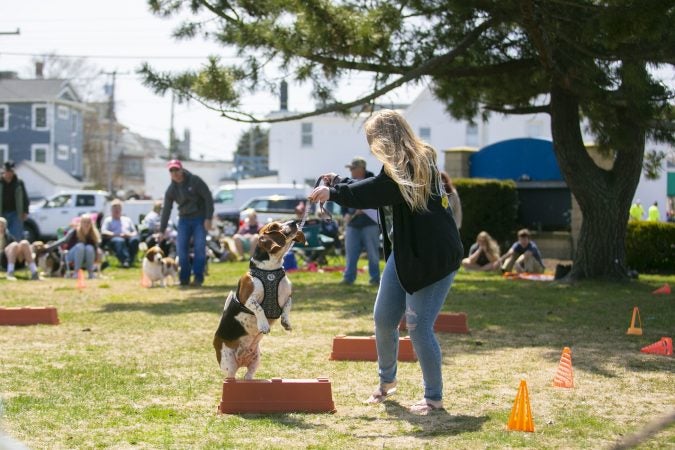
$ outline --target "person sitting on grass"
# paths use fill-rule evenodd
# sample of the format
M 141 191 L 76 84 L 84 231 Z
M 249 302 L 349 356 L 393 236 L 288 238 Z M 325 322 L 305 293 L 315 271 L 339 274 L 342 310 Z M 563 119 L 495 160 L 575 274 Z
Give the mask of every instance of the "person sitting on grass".
M 540 252 L 534 241 L 530 241 L 530 233 L 528 229 L 522 229 L 517 232 L 518 239 L 505 254 L 500 257 L 497 262 L 497 266 L 501 264 L 501 268 L 502 272 L 510 272 L 514 271 L 518 273 L 543 273 L 545 269 Z
M 7 270 L 7 274 L 6 279 L 12 281 L 16 281 L 15 273 L 15 269 L 22 268 L 27 264 L 31 273 L 31 280 L 41 280 L 34 260 L 30 243 L 26 240 L 16 241 L 13 236 L 9 234 L 7 221 L 4 217 L 0 217 L 0 264 L 2 268 Z
M 470 248 L 468 257 L 462 260 L 462 265 L 466 270 L 489 271 L 498 269 L 498 262 L 500 255 L 500 248 L 496 241 L 485 231 L 481 231 L 477 236 L 476 241 Z
M 98 229 L 89 214 L 84 214 L 77 220 L 77 224 L 73 227 L 60 239 L 48 245 L 45 249 L 46 253 L 64 245 L 67 251 L 65 259 L 67 264 L 72 265 L 73 269 L 71 276 L 75 279 L 80 269 L 87 270 L 89 279 L 94 279 L 94 265 L 98 255 L 98 249 L 101 239 Z

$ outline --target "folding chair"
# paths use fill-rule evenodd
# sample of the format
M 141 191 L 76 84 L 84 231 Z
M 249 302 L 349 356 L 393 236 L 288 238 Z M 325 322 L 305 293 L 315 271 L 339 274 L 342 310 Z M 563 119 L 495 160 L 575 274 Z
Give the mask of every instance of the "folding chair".
M 316 223 L 306 224 L 302 231 L 304 233 L 306 242 L 305 244 L 296 243 L 293 248 L 297 260 L 300 267 L 306 266 L 311 263 L 315 263 L 319 266 L 324 266 L 328 265 L 328 258 L 333 250 L 335 250 L 335 239 L 331 237 L 321 234 L 321 224 L 317 221 Z

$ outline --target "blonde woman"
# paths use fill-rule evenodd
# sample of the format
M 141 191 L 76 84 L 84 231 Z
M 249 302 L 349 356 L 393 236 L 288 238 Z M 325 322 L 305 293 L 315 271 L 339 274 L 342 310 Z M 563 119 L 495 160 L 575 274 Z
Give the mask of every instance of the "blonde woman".
M 16 281 L 15 272 L 15 268 L 21 268 L 28 264 L 31 274 L 31 280 L 38 280 L 40 279 L 36 265 L 34 261 L 30 244 L 27 240 L 16 241 L 12 235 L 8 233 L 8 222 L 4 217 L 0 217 L 0 263 L 2 267 L 7 270 L 7 274 L 6 279 L 12 281 Z
M 398 325 L 404 314 L 411 339 L 421 367 L 424 383 L 424 398 L 410 407 L 412 413 L 423 414 L 442 408 L 443 391 L 441 349 L 433 331 L 433 325 L 444 303 L 462 258 L 463 250 L 458 231 L 448 206 L 448 199 L 442 185 L 434 150 L 418 138 L 401 115 L 393 110 L 383 110 L 375 113 L 365 124 L 366 137 L 372 153 L 384 166 L 377 176 L 358 181 L 347 178 L 343 179 L 332 173 L 322 176 L 328 185 L 315 188 L 309 196 L 310 201 L 333 201 L 343 206 L 363 209 L 378 208 L 386 261 L 374 307 L 374 315 L 380 384 L 366 402 L 377 403 L 384 401 L 395 389 L 397 382 Z
M 462 266 L 468 270 L 487 271 L 499 269 L 500 248 L 496 241 L 486 232 L 482 231 L 477 235 L 476 242 L 469 248 L 469 256 L 462 260 Z
M 84 214 L 79 219 L 75 227 L 71 228 L 62 238 L 48 245 L 45 250 L 50 251 L 63 245 L 67 251 L 66 258 L 66 263 L 73 266 L 73 277 L 76 277 L 80 269 L 87 270 L 89 278 L 94 278 L 94 263 L 96 258 L 98 247 L 101 241 L 101 236 L 92 218 L 89 214 Z

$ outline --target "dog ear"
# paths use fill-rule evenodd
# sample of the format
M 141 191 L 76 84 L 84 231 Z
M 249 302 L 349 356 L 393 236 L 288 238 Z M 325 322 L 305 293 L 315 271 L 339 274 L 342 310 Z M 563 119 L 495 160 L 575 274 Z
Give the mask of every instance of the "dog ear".
M 293 240 L 296 242 L 300 243 L 302 244 L 306 242 L 306 239 L 304 233 L 301 231 L 297 231 L 296 235 Z
M 262 235 L 259 239 L 259 244 L 263 249 L 269 253 L 273 253 L 277 251 L 282 248 L 280 247 L 274 240 L 265 235 Z

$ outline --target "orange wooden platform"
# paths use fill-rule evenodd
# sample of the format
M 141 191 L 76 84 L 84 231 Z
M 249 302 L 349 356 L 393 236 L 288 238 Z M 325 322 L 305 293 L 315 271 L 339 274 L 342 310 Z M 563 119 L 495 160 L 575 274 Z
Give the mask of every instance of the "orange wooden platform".
M 439 332 L 462 334 L 468 334 L 470 331 L 468 327 L 468 319 L 466 313 L 440 313 L 437 318 L 436 322 L 434 324 L 434 331 Z M 399 324 L 399 330 L 407 330 L 405 316 Z
M 233 378 L 227 378 L 223 384 L 222 399 L 219 406 L 219 412 L 226 414 L 257 413 L 278 413 L 297 412 L 316 413 L 336 411 L 332 396 L 331 382 L 327 378 L 307 379 L 288 379 L 274 378 L 270 380 L 237 380 Z
M 0 308 L 0 325 L 23 325 L 46 324 L 58 324 L 59 322 L 56 308 L 52 307 L 17 307 L 15 308 Z
M 339 335 L 334 337 L 333 342 L 333 347 L 330 359 L 335 360 L 372 361 L 377 361 L 376 341 L 374 336 L 367 337 L 361 336 L 351 336 Z M 409 337 L 401 337 L 399 340 L 399 348 L 398 361 L 417 361 L 416 355 Z

